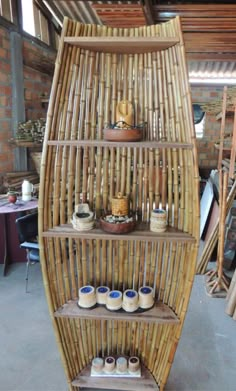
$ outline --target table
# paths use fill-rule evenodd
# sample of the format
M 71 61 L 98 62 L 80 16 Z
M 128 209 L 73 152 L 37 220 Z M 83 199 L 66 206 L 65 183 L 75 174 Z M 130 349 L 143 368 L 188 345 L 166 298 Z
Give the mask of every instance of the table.
M 9 243 L 7 235 L 8 219 L 8 215 L 11 213 L 18 213 L 30 210 L 36 209 L 38 206 L 38 199 L 34 198 L 32 200 L 28 201 L 23 201 L 19 197 L 15 204 L 9 203 L 7 197 L 7 195 L 0 197 L 0 214 L 3 214 L 4 223 L 3 227 L 4 241 L 4 260 L 3 275 L 6 276 L 9 263 Z

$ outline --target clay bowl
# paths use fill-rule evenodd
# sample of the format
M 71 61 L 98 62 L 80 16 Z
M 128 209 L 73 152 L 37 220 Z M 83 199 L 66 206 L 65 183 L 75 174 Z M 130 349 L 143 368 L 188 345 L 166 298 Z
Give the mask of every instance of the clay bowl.
M 136 222 L 134 221 L 126 223 L 111 223 L 106 221 L 102 218 L 100 218 L 100 228 L 106 232 L 114 234 L 123 234 L 128 233 L 134 230 L 135 228 Z
M 103 130 L 104 138 L 104 139 L 108 141 L 116 141 L 127 142 L 138 141 L 142 140 L 143 133 L 143 129 L 141 128 L 137 128 L 125 129 L 121 128 L 119 129 L 111 128 L 107 128 Z

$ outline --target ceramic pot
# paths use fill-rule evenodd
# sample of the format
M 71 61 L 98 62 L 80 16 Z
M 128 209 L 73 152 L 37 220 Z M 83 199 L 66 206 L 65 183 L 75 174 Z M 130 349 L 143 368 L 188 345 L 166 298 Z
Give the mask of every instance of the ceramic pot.
M 11 203 L 15 203 L 17 200 L 17 194 L 14 192 L 8 192 L 8 201 Z

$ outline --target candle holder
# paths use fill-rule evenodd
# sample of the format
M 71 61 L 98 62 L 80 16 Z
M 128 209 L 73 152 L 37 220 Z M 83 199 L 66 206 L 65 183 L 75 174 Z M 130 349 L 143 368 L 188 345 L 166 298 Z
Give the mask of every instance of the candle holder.
M 153 292 L 153 288 L 148 286 L 143 286 L 139 288 L 139 307 L 143 309 L 147 309 L 151 308 L 154 304 Z
M 119 310 L 122 306 L 122 292 L 117 290 L 112 290 L 114 291 L 110 291 L 107 296 L 106 308 L 109 310 L 114 311 Z
M 115 358 L 111 356 L 110 356 L 106 358 L 105 361 L 104 371 L 107 373 L 113 373 L 115 369 Z
M 167 225 L 167 213 L 165 210 L 161 209 L 154 209 L 151 213 L 150 226 L 150 230 L 153 232 L 161 233 L 166 231 Z
M 79 231 L 87 231 L 93 229 L 94 225 L 94 213 L 89 209 L 89 205 L 87 204 L 80 204 L 75 207 L 75 211 L 73 214 L 71 221 L 73 228 Z
M 117 373 L 123 374 L 124 373 L 127 371 L 127 365 L 128 367 L 127 359 L 124 357 L 118 357 L 116 361 L 116 365 Z
M 140 367 L 140 361 L 138 357 L 134 356 L 133 356 L 129 358 L 128 364 L 128 368 L 129 372 L 133 373 L 137 373 L 135 372 L 139 371 Z
M 106 305 L 107 300 L 107 296 L 110 291 L 110 289 L 108 287 L 104 286 L 100 286 L 96 288 L 96 296 L 97 304 L 104 305 Z
M 84 286 L 79 289 L 79 298 L 78 305 L 82 308 L 91 308 L 95 306 L 96 304 L 96 296 L 94 287 L 87 285 L 88 286 Z
M 123 299 L 122 308 L 127 312 L 133 312 L 137 310 L 139 306 L 138 299 L 138 294 L 135 290 L 129 289 L 127 291 L 126 289 L 123 295 Z
M 92 371 L 93 371 L 97 373 L 101 373 L 103 370 L 104 362 L 103 358 L 97 357 L 95 357 L 92 361 L 92 368 L 91 366 Z

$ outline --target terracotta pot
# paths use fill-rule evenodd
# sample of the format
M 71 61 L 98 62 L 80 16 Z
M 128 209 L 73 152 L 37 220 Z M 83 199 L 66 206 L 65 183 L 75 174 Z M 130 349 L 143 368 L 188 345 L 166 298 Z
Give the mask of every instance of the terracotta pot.
M 11 203 L 15 203 L 17 200 L 17 194 L 15 193 L 8 193 L 8 201 Z
M 105 221 L 102 217 L 100 220 L 100 225 L 102 229 L 106 232 L 114 234 L 123 234 L 128 233 L 134 230 L 135 228 L 136 223 L 137 222 L 133 221 L 126 223 L 112 223 Z
M 143 129 L 139 128 L 123 129 L 124 128 L 116 129 L 111 128 L 107 128 L 103 130 L 104 138 L 104 139 L 108 141 L 119 141 L 124 142 L 141 141 L 143 136 Z

